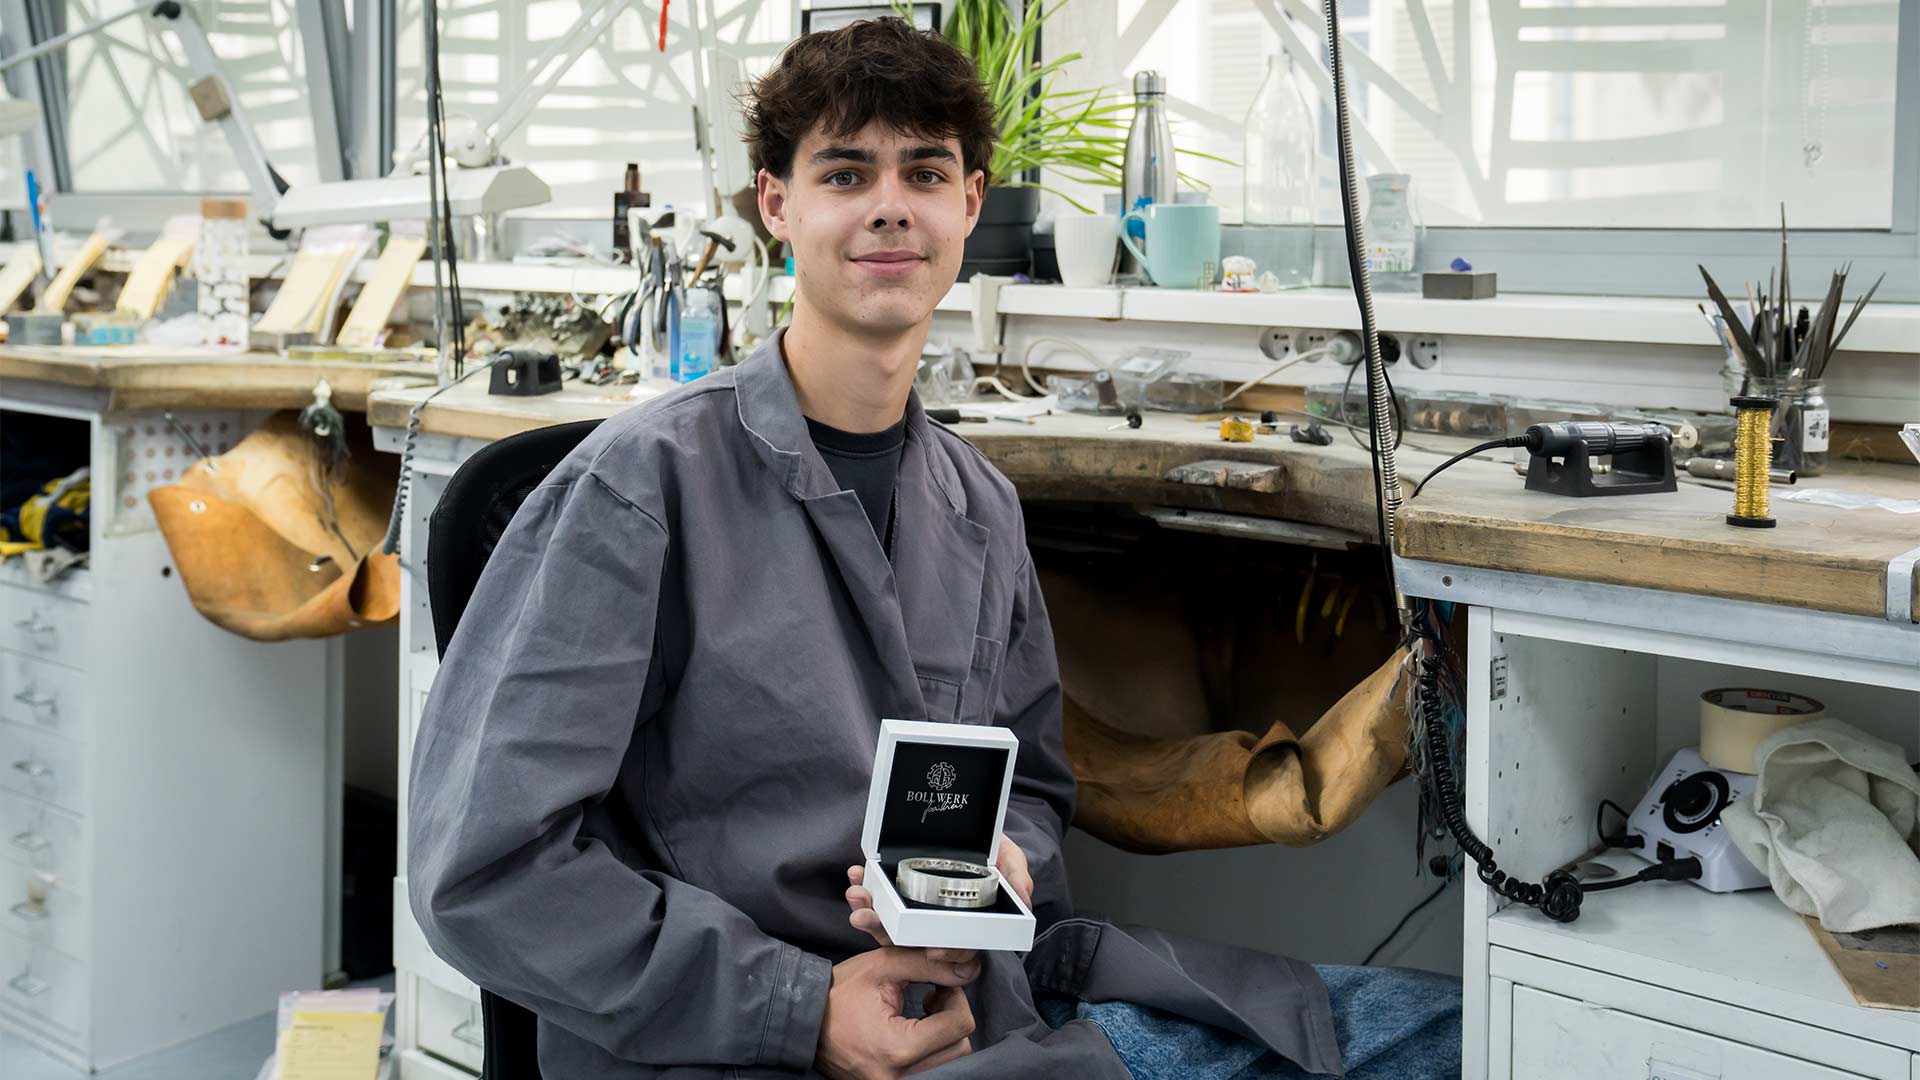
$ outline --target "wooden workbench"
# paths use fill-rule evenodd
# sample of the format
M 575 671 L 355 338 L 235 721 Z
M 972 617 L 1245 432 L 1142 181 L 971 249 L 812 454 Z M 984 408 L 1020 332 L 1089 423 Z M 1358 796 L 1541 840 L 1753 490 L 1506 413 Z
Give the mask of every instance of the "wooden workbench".
M 323 376 L 332 388 L 334 406 L 347 411 L 364 411 L 371 386 L 378 380 L 400 377 L 433 380 L 431 363 L 316 362 L 286 359 L 263 353 L 223 352 L 200 348 L 168 348 L 149 346 L 32 346 L 0 345 L 0 380 L 21 380 L 104 392 L 103 413 L 164 409 L 298 409 L 312 402 L 315 383 Z
M 1773 499 L 1778 528 L 1754 531 L 1725 525 L 1733 495 L 1723 487 L 1683 481 L 1673 494 L 1577 499 L 1530 493 L 1505 461 L 1471 460 L 1457 465 L 1402 511 L 1398 548 L 1403 557 L 1431 562 L 1722 597 L 1871 617 L 1885 617 L 1888 561 L 1920 545 L 1920 517 L 1876 509 L 1842 510 Z M 997 421 L 958 427 L 1030 499 L 1096 501 L 1206 509 L 1327 527 L 1365 540 L 1376 535 L 1371 468 L 1365 453 L 1343 434 L 1325 448 L 1262 435 L 1251 445 L 1220 442 L 1216 424 L 1154 412 L 1139 430 L 1110 430 L 1113 418 L 1058 414 L 1028 425 Z M 634 404 L 624 387 L 579 387 L 528 400 L 490 396 L 478 385 L 460 385 L 421 410 L 421 432 L 487 441 L 548 424 L 612 415 Z M 1274 492 L 1202 487 L 1167 480 L 1169 470 L 1201 460 L 1227 460 L 1275 466 L 1279 472 Z M 1805 483 L 1920 499 L 1920 468 L 1836 464 L 1834 473 Z M 401 429 L 425 389 L 377 390 L 367 406 L 370 425 Z M 1408 437 L 1433 451 L 1404 446 L 1398 458 L 1405 490 L 1460 444 L 1429 436 Z

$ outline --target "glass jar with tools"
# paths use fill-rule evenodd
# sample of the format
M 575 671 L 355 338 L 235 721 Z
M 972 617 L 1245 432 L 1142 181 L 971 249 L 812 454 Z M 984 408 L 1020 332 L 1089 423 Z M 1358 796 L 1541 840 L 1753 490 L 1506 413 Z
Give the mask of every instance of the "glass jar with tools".
M 1831 434 L 1830 413 L 1825 396 L 1823 380 L 1808 381 L 1790 375 L 1774 378 L 1755 375 L 1749 379 L 1750 396 L 1773 398 L 1778 403 L 1773 415 L 1774 464 L 1777 468 L 1790 469 L 1802 476 L 1818 476 L 1824 472 L 1828 461 Z
M 1420 228 L 1410 176 L 1406 174 L 1375 174 L 1367 178 L 1369 202 L 1364 226 L 1369 278 L 1373 287 L 1379 291 L 1416 292 L 1423 288 L 1418 263 Z

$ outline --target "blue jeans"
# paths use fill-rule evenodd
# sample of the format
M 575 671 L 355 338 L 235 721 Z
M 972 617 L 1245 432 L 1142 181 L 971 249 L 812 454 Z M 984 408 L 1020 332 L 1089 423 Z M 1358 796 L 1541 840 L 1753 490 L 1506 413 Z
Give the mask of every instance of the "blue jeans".
M 1461 988 L 1460 979 L 1412 969 L 1315 965 L 1329 992 L 1335 1029 L 1349 1080 L 1438 1080 L 1460 1077 Z M 1134 1080 L 1303 1080 L 1313 1074 L 1243 1038 L 1217 1028 L 1126 1002 L 1091 1004 L 1059 996 L 1045 996 L 1038 1001 L 1043 1017 L 1055 1028 L 1077 1017 L 1101 1027 Z

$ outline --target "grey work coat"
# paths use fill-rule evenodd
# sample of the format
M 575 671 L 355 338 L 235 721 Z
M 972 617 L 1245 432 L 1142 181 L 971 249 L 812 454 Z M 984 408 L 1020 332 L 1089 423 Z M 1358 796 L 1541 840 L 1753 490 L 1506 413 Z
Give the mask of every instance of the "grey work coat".
M 1035 990 L 1152 1005 L 1242 1033 L 1317 1072 L 1341 1071 L 1325 988 L 1307 964 L 1073 917 L 1061 848 L 1076 789 L 1063 748 L 1061 695 L 1051 634 L 1013 487 L 972 447 L 909 404 L 891 565 L 854 493 L 841 490 L 812 444 L 776 337 L 745 362 L 607 420 L 531 494 L 494 551 L 441 665 L 417 735 L 410 778 L 408 864 L 413 911 L 434 950 L 476 982 L 539 1014 L 539 1055 L 547 1080 L 669 1078 L 695 1080 L 811 1075 L 833 964 L 873 945 L 848 923 L 845 868 L 862 862 L 860 835 L 881 717 L 1008 726 L 1021 740 L 1005 830 L 1030 859 L 1040 934 L 1030 954 L 988 953 L 968 994 L 976 1020 L 975 1053 L 933 1072 L 936 1077 L 1128 1078 L 1104 1034 L 1085 1021 L 1050 1030 L 1034 1009 Z

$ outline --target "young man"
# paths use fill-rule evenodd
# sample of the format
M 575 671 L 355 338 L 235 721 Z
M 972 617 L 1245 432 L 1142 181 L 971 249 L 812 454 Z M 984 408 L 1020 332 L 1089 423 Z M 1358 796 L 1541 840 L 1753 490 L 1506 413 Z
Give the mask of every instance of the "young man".
M 481 985 L 539 1014 L 539 1055 L 547 1078 L 891 1077 L 938 1068 L 942 1077 L 1129 1078 L 1115 1047 L 1094 1021 L 1042 1015 L 1035 992 L 1144 1003 L 1236 1033 L 1317 1073 L 1341 1067 L 1326 989 L 1309 965 L 1072 918 L 1060 843 L 1074 806 L 1052 639 L 1012 486 L 963 440 L 928 421 L 910 389 L 936 301 L 949 290 L 983 197 L 994 119 L 968 61 L 943 40 L 887 18 L 799 39 L 754 90 L 746 108 L 763 220 L 795 255 L 799 285 L 791 325 L 743 363 L 605 422 L 531 494 L 495 551 L 442 664 L 417 737 L 410 790 L 410 893 L 415 914 L 437 952 Z M 999 864 L 1033 907 L 1043 934 L 1026 957 L 888 947 L 854 874 L 879 720 L 886 717 L 1008 726 L 1021 740 Z

